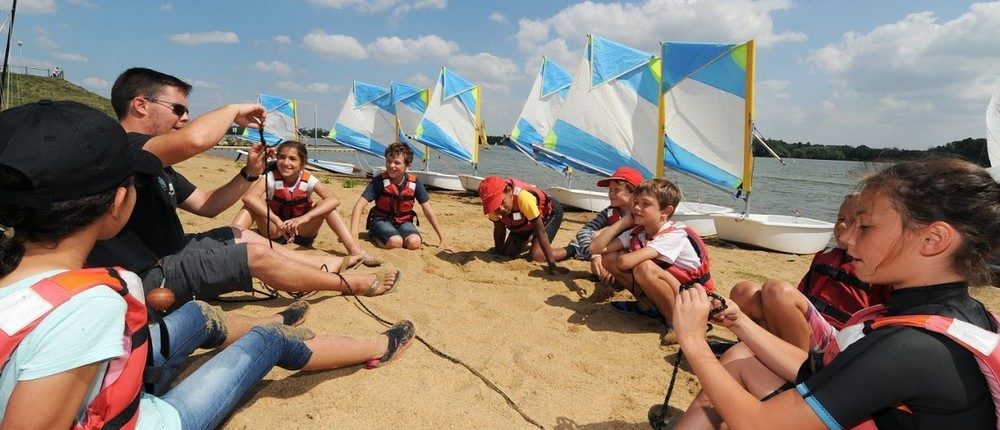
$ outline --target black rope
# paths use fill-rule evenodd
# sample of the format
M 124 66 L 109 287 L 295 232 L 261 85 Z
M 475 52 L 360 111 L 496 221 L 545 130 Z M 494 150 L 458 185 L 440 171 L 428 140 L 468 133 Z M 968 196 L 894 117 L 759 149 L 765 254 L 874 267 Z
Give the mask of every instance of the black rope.
M 525 421 L 543 430 L 544 426 L 532 418 L 506 393 L 478 371 L 459 359 L 445 353 L 430 344 L 419 335 L 415 335 L 415 338 L 432 352 L 437 355 L 463 367 L 484 382 L 490 388 L 504 398 L 508 405 L 522 416 Z M 347 296 L 352 296 L 368 315 L 386 326 L 390 326 L 393 324 L 380 317 L 365 305 L 357 295 L 350 294 Z

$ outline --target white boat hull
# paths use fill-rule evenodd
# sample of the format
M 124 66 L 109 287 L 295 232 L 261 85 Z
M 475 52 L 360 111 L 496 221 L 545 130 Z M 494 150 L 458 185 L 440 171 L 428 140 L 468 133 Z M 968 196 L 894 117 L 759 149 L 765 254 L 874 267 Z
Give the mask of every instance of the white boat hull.
M 458 177 L 465 191 L 466 190 L 474 193 L 478 193 L 478 189 L 480 184 L 484 178 L 479 176 L 460 174 Z
M 726 213 L 730 213 L 734 210 L 728 207 L 702 203 L 682 201 L 677 207 L 672 218 L 673 220 L 682 222 L 692 229 L 701 237 L 706 237 L 716 235 L 717 231 L 713 214 Z
M 572 189 L 561 187 L 549 187 L 546 192 L 560 202 L 562 205 L 593 212 L 599 212 L 611 205 L 606 192 L 600 192 L 577 189 Z
M 332 173 L 351 176 L 359 176 L 364 172 L 353 164 L 314 159 L 309 159 L 307 165 L 313 168 Z
M 458 177 L 459 176 L 429 171 L 413 171 L 412 173 L 423 182 L 424 186 L 453 191 L 466 191 Z
M 745 215 L 734 213 L 713 214 L 718 236 L 722 240 L 739 243 L 790 254 L 810 254 L 815 253 L 827 247 L 832 237 L 834 224 L 823 221 L 800 217 L 780 215 L 765 215 L 757 214 Z

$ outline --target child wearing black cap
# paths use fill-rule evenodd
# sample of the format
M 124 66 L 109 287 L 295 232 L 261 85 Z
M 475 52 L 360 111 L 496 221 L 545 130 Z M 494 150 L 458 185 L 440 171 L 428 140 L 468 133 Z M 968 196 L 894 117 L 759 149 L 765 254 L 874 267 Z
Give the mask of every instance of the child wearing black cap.
M 161 330 L 148 330 L 141 281 L 133 272 L 110 268 L 80 269 L 96 241 L 113 237 L 129 219 L 137 196 L 131 180 L 137 163 L 123 129 L 107 115 L 78 103 L 42 101 L 0 112 L 0 279 L 0 420 L 5 428 L 216 428 L 275 364 L 288 369 L 320 370 L 362 363 L 374 368 L 394 359 L 405 349 L 414 333 L 412 324 L 405 320 L 386 331 L 382 337 L 367 341 L 340 337 L 314 338 L 311 331 L 278 323 L 230 316 L 197 300 L 186 304 L 160 322 L 168 336 L 160 336 Z M 233 343 L 171 389 L 165 390 L 195 347 L 211 348 Z M 299 324 L 306 309 L 301 306 L 288 313 L 270 319 Z

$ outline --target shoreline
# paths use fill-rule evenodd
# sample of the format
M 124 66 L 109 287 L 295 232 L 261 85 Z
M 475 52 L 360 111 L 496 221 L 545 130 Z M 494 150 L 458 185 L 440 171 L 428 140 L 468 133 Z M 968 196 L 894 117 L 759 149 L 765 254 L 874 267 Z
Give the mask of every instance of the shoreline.
M 415 251 L 377 249 L 362 236 L 362 248 L 386 261 L 384 268 L 398 268 L 403 273 L 399 290 L 386 296 L 360 299 L 365 306 L 386 320 L 410 319 L 427 343 L 477 371 L 503 391 L 523 413 L 546 428 L 648 429 L 647 411 L 662 402 L 678 347 L 659 345 L 665 325 L 650 319 L 616 312 L 607 302 L 630 299 L 628 292 L 616 292 L 589 279 L 589 262 L 573 260 L 557 263 L 571 271 L 566 275 L 544 275 L 544 264 L 518 260 L 507 261 L 484 253 L 492 244 L 492 230 L 475 195 L 456 192 L 431 191 L 431 205 L 456 253 L 447 253 L 437 248 L 437 239 L 428 222 L 419 226 L 426 248 Z M 423 344 L 415 343 L 396 364 L 372 371 L 357 366 L 331 371 L 298 373 L 275 368 L 252 396 L 223 426 L 227 428 L 374 428 L 378 427 L 433 428 L 535 428 L 514 407 L 466 368 L 436 354 Z M 711 238 L 707 240 L 717 292 L 725 296 L 739 279 L 783 278 L 797 283 L 813 257 L 744 249 Z M 307 299 L 313 307 L 304 325 L 319 333 L 370 338 L 386 328 L 364 312 L 355 299 L 322 292 Z M 202 154 L 174 167 L 202 189 L 211 189 L 230 180 L 246 162 Z M 368 181 L 344 189 L 346 178 L 313 172 L 341 201 L 340 214 L 346 216 Z M 698 383 L 686 364 L 682 364 L 670 406 L 673 414 L 685 409 L 698 391 Z M 217 303 L 225 309 L 253 315 L 270 315 L 293 301 L 286 298 L 252 303 Z M 239 203 L 212 220 L 181 212 L 181 221 L 189 233 L 230 224 Z M 565 246 L 593 213 L 568 211 L 552 246 Z M 323 227 L 311 252 L 343 255 L 345 250 L 328 227 Z M 995 312 L 1000 308 L 1000 292 L 989 287 L 975 287 L 972 293 Z M 709 335 L 734 338 L 729 331 L 717 326 Z M 195 368 L 209 356 L 204 351 L 192 359 Z

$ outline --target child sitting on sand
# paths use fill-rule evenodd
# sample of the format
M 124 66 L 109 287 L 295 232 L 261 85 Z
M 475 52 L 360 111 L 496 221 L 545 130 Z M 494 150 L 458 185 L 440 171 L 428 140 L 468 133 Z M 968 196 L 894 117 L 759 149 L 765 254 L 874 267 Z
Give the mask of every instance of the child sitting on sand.
M 277 161 L 267 169 L 264 181 L 258 181 L 242 196 L 244 205 L 238 212 L 231 225 L 240 228 L 249 228 L 256 223 L 258 233 L 283 244 L 289 241 L 305 247 L 311 247 L 324 220 L 336 234 L 351 256 L 364 256 L 363 264 L 370 267 L 379 266 L 381 262 L 363 251 L 336 210 L 340 203 L 339 199 L 316 178 L 304 169 L 307 159 L 307 149 L 298 141 L 285 141 L 276 148 Z M 314 192 L 322 199 L 318 204 L 314 204 L 311 198 Z M 344 262 L 358 261 L 347 258 Z
M 205 429 L 218 427 L 257 386 L 274 365 L 287 369 L 313 371 L 364 363 L 374 368 L 396 359 L 414 336 L 413 324 L 403 320 L 372 341 L 329 336 L 315 338 L 310 330 L 290 327 L 276 320 L 254 327 L 251 320 L 230 317 L 200 301 L 188 302 L 162 320 L 168 337 L 149 332 L 141 278 L 132 272 L 111 268 L 80 269 L 96 241 L 108 239 L 118 233 L 129 218 L 137 198 L 132 176 L 136 168 L 135 150 L 129 147 L 124 129 L 106 114 L 78 103 L 42 101 L 0 112 L 0 256 L 0 313 L 3 317 L 0 344 L 0 422 L 4 428 L 126 428 Z M 232 343 L 176 385 L 167 389 L 178 368 L 196 348 L 213 348 Z M 281 313 L 283 323 L 299 324 L 307 307 L 303 303 Z M 46 151 L 37 150 L 40 141 L 45 141 Z M 162 398 L 148 393 L 166 390 Z M 168 358 L 154 354 L 170 350 Z
M 613 274 L 617 283 L 632 292 L 637 301 L 611 303 L 615 308 L 624 312 L 633 312 L 655 318 L 662 316 L 667 323 L 671 322 L 674 299 L 681 287 L 697 283 L 704 285 L 711 291 L 713 286 L 709 271 L 709 258 L 707 249 L 698 234 L 682 223 L 670 220 L 680 200 L 680 191 L 671 181 L 660 179 L 651 179 L 637 187 L 633 196 L 631 210 L 609 228 L 602 231 L 589 246 L 590 253 L 603 255 L 603 266 Z
M 413 152 L 407 145 L 398 142 L 388 145 L 385 151 L 385 171 L 373 177 L 354 207 L 351 219 L 351 234 L 354 239 L 358 237 L 360 217 L 366 205 L 374 200 L 375 204 L 367 216 L 366 228 L 375 244 L 380 247 L 388 249 L 403 248 L 413 250 L 422 248 L 423 244 L 422 239 L 414 223 L 419 224 L 414 210 L 415 202 L 419 204 L 425 216 L 438 236 L 439 242 L 438 247 L 447 251 L 452 251 L 438 223 L 429 203 L 429 196 L 420 180 L 407 172 L 413 160 Z
M 596 182 L 598 186 L 608 188 L 609 207 L 601 211 L 578 231 L 576 236 L 577 252 L 576 258 L 582 260 L 589 260 L 592 274 L 596 276 L 598 281 L 610 286 L 616 285 L 614 275 L 603 266 L 601 254 L 591 254 L 588 248 L 595 234 L 599 231 L 614 224 L 628 212 L 631 205 L 634 191 L 643 181 L 642 174 L 634 168 L 628 167 L 620 167 L 609 177 Z M 625 226 L 630 229 L 633 226 Z
M 844 235 L 856 219 L 857 203 L 857 192 L 846 195 L 840 207 L 834 229 L 835 246 L 817 253 L 797 288 L 785 280 L 775 279 L 769 280 L 762 285 L 746 280 L 738 282 L 731 291 L 730 297 L 748 317 L 780 338 L 803 349 L 808 348 L 810 335 L 812 331 L 810 322 L 816 314 L 839 330 L 852 314 L 862 309 L 885 302 L 891 290 L 887 286 L 865 284 L 855 276 L 851 257 L 847 255 Z
M 864 180 L 858 202 L 858 220 L 849 227 L 843 238 L 857 278 L 867 283 L 891 286 L 892 291 L 887 303 L 858 312 L 840 332 L 820 318 L 825 341 L 812 346 L 810 353 L 779 339 L 753 322 L 733 304 L 712 319 L 733 331 L 743 341 L 717 360 L 706 344 L 705 331 L 712 300 L 698 287 L 681 292 L 676 303 L 674 325 L 681 349 L 703 389 L 673 429 L 729 428 L 790 428 L 808 430 L 849 428 L 948 429 L 996 429 L 1000 392 L 995 385 L 1000 369 L 998 321 L 983 304 L 969 295 L 970 285 L 987 285 L 991 279 L 987 263 L 1000 252 L 1000 185 L 981 167 L 959 159 L 932 159 L 898 163 Z
M 570 245 L 564 248 L 553 249 L 551 243 L 558 231 L 563 219 L 562 205 L 539 188 L 514 178 L 503 179 L 497 176 L 487 176 L 480 184 L 478 192 L 483 204 L 483 211 L 494 224 L 494 253 L 512 258 L 520 255 L 530 242 L 529 261 L 548 262 L 546 270 L 550 275 L 557 272 L 556 262 L 571 258 L 576 254 L 576 246 Z

